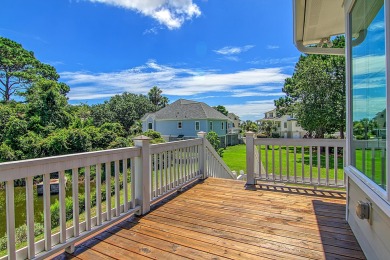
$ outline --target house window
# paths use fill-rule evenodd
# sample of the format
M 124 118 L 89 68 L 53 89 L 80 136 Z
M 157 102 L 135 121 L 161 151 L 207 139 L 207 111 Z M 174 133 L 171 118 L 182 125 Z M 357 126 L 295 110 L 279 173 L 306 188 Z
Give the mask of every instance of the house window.
M 353 149 L 351 155 L 351 164 L 362 173 L 362 178 L 368 178 L 381 188 L 386 190 L 386 160 L 387 156 L 386 147 L 386 140 L 382 139 L 381 135 L 377 134 L 379 126 L 377 120 L 381 114 L 386 113 L 386 65 L 385 38 L 384 0 L 373 0 L 371 1 L 356 1 L 350 14 L 351 28 L 349 39 L 351 42 L 360 36 L 363 41 L 357 44 L 352 44 L 351 82 L 352 88 L 351 102 L 352 104 L 352 113 L 353 137 L 351 141 Z M 360 34 L 366 33 L 365 37 Z
M 151 130 L 153 129 L 153 123 L 148 123 L 148 129 Z
M 200 123 L 201 122 L 197 121 L 195 123 L 195 130 L 198 131 L 200 130 Z
M 213 129 L 213 122 L 211 122 L 213 121 L 209 122 L 209 130 L 212 131 Z
M 287 122 L 284 122 L 284 128 L 287 128 Z
M 179 121 L 177 125 L 178 130 L 179 129 L 182 129 L 182 121 Z
M 224 122 L 221 122 L 221 128 L 223 131 L 224 127 Z

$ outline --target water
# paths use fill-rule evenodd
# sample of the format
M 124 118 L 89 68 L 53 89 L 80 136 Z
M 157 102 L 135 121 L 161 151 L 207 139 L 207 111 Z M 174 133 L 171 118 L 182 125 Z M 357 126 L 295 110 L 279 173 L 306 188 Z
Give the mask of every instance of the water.
M 26 223 L 26 191 L 25 187 L 15 187 L 14 194 L 15 192 L 15 226 L 16 228 Z M 43 223 L 43 196 L 38 196 L 36 186 L 34 186 L 34 219 L 35 223 Z M 6 195 L 5 190 L 0 190 L 0 238 L 6 233 Z M 50 196 L 50 202 L 51 204 L 58 200 L 58 194 L 54 194 Z M 71 197 L 72 193 L 71 184 L 66 189 L 66 197 Z M 84 184 L 80 182 L 79 187 L 79 194 L 84 194 Z M 91 183 L 91 192 L 95 192 L 95 187 L 94 183 Z

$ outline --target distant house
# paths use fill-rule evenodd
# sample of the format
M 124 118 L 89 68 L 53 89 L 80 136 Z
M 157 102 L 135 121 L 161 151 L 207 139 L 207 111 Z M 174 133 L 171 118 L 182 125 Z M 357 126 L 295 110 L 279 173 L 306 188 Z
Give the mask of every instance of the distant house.
M 265 112 L 265 117 L 262 119 L 256 121 L 259 125 L 263 123 L 263 121 L 272 121 L 276 124 L 276 129 L 273 133 L 277 133 L 281 136 L 279 137 L 290 138 L 295 138 L 293 139 L 303 138 L 307 131 L 306 131 L 301 127 L 296 119 L 289 115 L 284 115 L 280 117 L 277 116 L 277 112 L 276 108 L 272 110 Z
M 228 123 L 228 132 L 229 134 L 238 133 L 240 132 L 240 118 L 236 115 L 233 113 L 228 113 L 228 115 L 227 117 L 231 120 Z
M 147 114 L 141 119 L 143 124 L 143 131 L 146 131 L 150 129 L 159 132 L 167 141 L 172 137 L 176 137 L 185 139 L 197 137 L 197 133 L 201 131 L 207 132 L 214 131 L 221 137 L 227 136 L 229 118 L 213 108 L 202 102 L 192 101 L 190 100 L 180 99 L 171 104 L 154 113 Z

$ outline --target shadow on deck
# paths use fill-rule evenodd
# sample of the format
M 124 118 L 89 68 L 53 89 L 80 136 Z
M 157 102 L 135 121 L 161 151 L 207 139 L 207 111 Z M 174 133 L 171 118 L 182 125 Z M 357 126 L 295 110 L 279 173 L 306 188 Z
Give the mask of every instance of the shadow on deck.
M 257 185 L 250 190 L 244 189 L 244 182 L 209 178 L 203 182 L 200 182 L 170 198 L 161 201 L 153 206 L 151 212 L 142 217 L 132 217 L 119 223 L 77 246 L 73 254 L 62 253 L 56 259 L 143 259 L 149 258 L 160 259 L 315 259 L 366 259 L 345 219 L 345 194 L 341 192 L 326 192 L 303 188 L 295 189 L 269 185 Z

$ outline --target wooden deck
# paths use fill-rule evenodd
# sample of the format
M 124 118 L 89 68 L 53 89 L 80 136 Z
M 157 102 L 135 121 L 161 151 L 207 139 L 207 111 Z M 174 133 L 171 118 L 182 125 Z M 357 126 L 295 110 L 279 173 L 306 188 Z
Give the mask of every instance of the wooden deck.
M 366 259 L 345 220 L 345 194 L 313 191 L 309 189 L 299 190 L 263 185 L 247 191 L 244 187 L 244 182 L 209 178 L 202 183 L 196 184 L 173 198 L 165 200 L 155 205 L 150 213 L 142 217 L 132 217 L 120 223 L 77 246 L 75 253 L 58 255 L 56 259 L 144 259 L 148 258 L 159 259 Z

